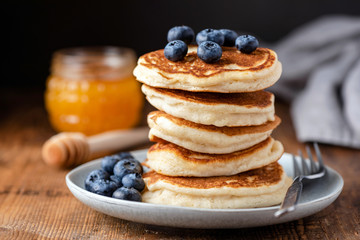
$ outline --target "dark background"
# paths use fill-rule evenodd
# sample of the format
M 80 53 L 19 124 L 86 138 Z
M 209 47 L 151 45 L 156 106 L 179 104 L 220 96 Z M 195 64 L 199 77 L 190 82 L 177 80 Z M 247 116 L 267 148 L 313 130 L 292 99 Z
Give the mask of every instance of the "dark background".
M 227 28 L 254 34 L 264 42 L 274 42 L 280 39 L 297 27 L 309 21 L 328 14 L 339 14 L 360 15 L 360 0 L 349 0 L 335 1 L 331 0 L 297 1 L 286 0 L 276 1 L 265 0 L 239 1 L 209 1 L 201 0 L 171 1 L 167 0 L 145 1 L 118 0 L 114 1 L 86 1 L 45 0 L 41 1 L 14 1 L 2 3 L 3 29 L 2 39 L 5 41 L 2 58 L 4 62 L 1 66 L 1 87 L 29 88 L 29 87 L 45 89 L 45 80 L 49 73 L 49 66 L 52 54 L 55 50 L 67 47 L 101 45 L 110 45 L 131 47 L 140 55 L 146 52 L 164 47 L 166 43 L 166 35 L 169 28 L 176 25 L 187 25 L 191 27 L 197 32 L 205 28 Z

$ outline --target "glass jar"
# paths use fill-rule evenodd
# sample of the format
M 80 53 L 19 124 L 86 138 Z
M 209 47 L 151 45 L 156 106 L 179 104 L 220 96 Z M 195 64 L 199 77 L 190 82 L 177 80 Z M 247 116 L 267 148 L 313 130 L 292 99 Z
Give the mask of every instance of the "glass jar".
M 60 131 L 74 131 L 81 132 L 87 135 L 91 135 L 114 129 L 124 129 L 133 127 L 138 123 L 141 117 L 141 112 L 144 100 L 140 89 L 140 85 L 135 79 L 132 73 L 136 63 L 136 55 L 134 51 L 128 48 L 112 47 L 84 47 L 80 48 L 63 49 L 54 53 L 51 66 L 51 73 L 46 82 L 45 100 L 45 104 L 49 117 L 50 122 L 55 130 Z

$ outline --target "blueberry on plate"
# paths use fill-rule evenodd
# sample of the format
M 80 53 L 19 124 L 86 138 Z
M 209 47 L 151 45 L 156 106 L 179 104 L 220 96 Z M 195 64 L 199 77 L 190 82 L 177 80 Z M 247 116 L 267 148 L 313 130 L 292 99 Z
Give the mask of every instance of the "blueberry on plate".
M 132 173 L 137 173 L 142 174 L 142 167 L 140 163 L 138 161 L 130 159 L 124 159 L 115 164 L 114 169 L 114 175 L 121 179 L 126 175 Z
M 227 46 L 231 47 L 235 46 L 235 41 L 238 36 L 238 35 L 235 31 L 228 29 L 222 29 L 218 30 L 224 35 L 224 41 L 223 46 Z
M 222 50 L 220 46 L 216 43 L 211 41 L 204 41 L 206 42 L 202 42 L 198 47 L 197 52 L 198 57 L 202 60 L 207 63 L 213 63 L 219 61 L 222 55 Z
M 188 47 L 185 42 L 184 42 L 180 40 L 175 40 L 170 42 L 165 46 L 164 53 L 165 57 L 169 60 L 174 62 L 182 60 L 186 55 L 188 51 Z
M 116 175 L 111 175 L 110 178 L 110 180 L 114 182 L 117 186 L 117 188 L 119 188 L 123 186 L 122 183 L 122 179 L 117 177 Z
M 107 179 L 108 180 L 102 179 L 98 179 L 91 185 L 91 189 L 89 191 L 100 195 L 107 196 L 111 197 L 113 193 L 118 187 L 116 183 L 112 181 Z
M 205 29 L 199 32 L 196 37 L 196 41 L 198 45 L 205 41 L 211 41 L 216 43 L 220 45 L 220 46 L 223 45 L 225 39 L 223 34 L 218 30 L 212 29 L 208 28 L 210 29 Z
M 129 152 L 120 152 L 116 154 L 114 155 L 116 155 L 121 159 L 134 159 L 133 155 Z
M 137 190 L 133 188 L 130 188 L 122 187 L 117 189 L 113 192 L 112 197 L 115 198 L 125 200 L 136 201 L 141 202 L 142 200 L 141 193 Z
M 259 42 L 258 41 L 254 36 L 250 35 L 242 35 L 238 37 L 237 36 L 235 43 L 236 48 L 243 53 L 250 53 L 254 51 L 259 46 Z
M 122 160 L 127 160 L 132 162 L 136 165 L 138 166 L 136 167 L 140 169 L 140 174 L 144 173 L 143 172 L 143 167 L 139 161 L 134 158 L 126 158 L 128 159 L 124 159 Z
M 103 157 L 101 161 L 101 165 L 102 169 L 109 173 L 109 174 L 113 174 L 113 169 L 116 163 L 122 159 L 117 155 L 110 155 L 112 156 L 107 156 Z
M 145 187 L 145 183 L 141 175 L 142 174 L 136 173 L 131 173 L 133 174 L 128 174 L 123 177 L 122 180 L 122 184 L 124 187 L 133 188 L 134 188 L 140 192 L 142 192 Z
M 128 152 L 122 152 L 117 154 L 115 154 L 119 156 L 121 160 L 127 160 L 132 161 L 136 164 L 141 168 L 141 175 L 143 171 L 141 163 L 137 160 L 136 160 L 132 154 Z
M 137 165 L 137 168 L 141 169 L 140 170 L 140 174 L 143 174 L 143 167 L 139 161 L 135 159 L 128 159 L 128 160 L 133 162 L 133 163 Z
M 187 44 L 191 44 L 193 42 L 195 34 L 192 28 L 191 28 L 187 26 L 175 26 L 168 31 L 167 38 L 168 42 L 170 42 L 176 40 L 181 40 Z
M 109 173 L 104 170 L 100 169 L 98 169 L 90 172 L 85 180 L 85 189 L 89 191 L 91 191 L 93 183 L 97 180 L 103 179 L 104 180 L 108 180 L 110 175 L 109 174 Z

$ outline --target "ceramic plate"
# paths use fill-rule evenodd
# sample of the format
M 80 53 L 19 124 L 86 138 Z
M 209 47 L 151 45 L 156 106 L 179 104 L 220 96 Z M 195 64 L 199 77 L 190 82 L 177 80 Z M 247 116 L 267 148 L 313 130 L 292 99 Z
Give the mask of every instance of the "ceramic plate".
M 69 172 L 66 177 L 67 186 L 76 198 L 86 205 L 98 211 L 111 216 L 140 223 L 163 226 L 190 228 L 240 228 L 262 226 L 282 223 L 299 219 L 316 213 L 328 206 L 338 197 L 342 190 L 343 186 L 343 178 L 334 170 L 327 166 L 327 174 L 321 181 L 317 181 L 314 185 L 304 187 L 300 202 L 295 211 L 283 216 L 279 218 L 275 218 L 273 214 L 280 206 L 275 206 L 262 208 L 240 209 L 206 209 L 170 206 L 128 201 L 116 199 L 99 195 L 86 191 L 84 187 L 84 180 L 90 171 L 101 168 L 101 160 L 94 160 L 78 167 Z M 293 162 L 290 154 L 285 153 L 279 161 L 289 176 L 293 176 Z M 131 152 L 139 161 L 143 161 L 146 156 L 147 149 Z

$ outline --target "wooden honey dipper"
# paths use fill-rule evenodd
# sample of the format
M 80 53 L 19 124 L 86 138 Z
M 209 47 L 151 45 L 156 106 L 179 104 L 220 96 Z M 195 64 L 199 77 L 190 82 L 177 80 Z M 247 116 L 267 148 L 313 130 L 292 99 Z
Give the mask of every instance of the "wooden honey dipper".
M 49 165 L 61 168 L 65 168 L 82 164 L 94 158 L 102 156 L 106 153 L 114 152 L 138 144 L 147 142 L 149 129 L 148 127 L 139 128 L 128 130 L 115 130 L 88 137 L 81 133 L 75 132 L 64 132 L 53 136 L 44 143 L 42 149 L 42 156 L 44 161 Z

